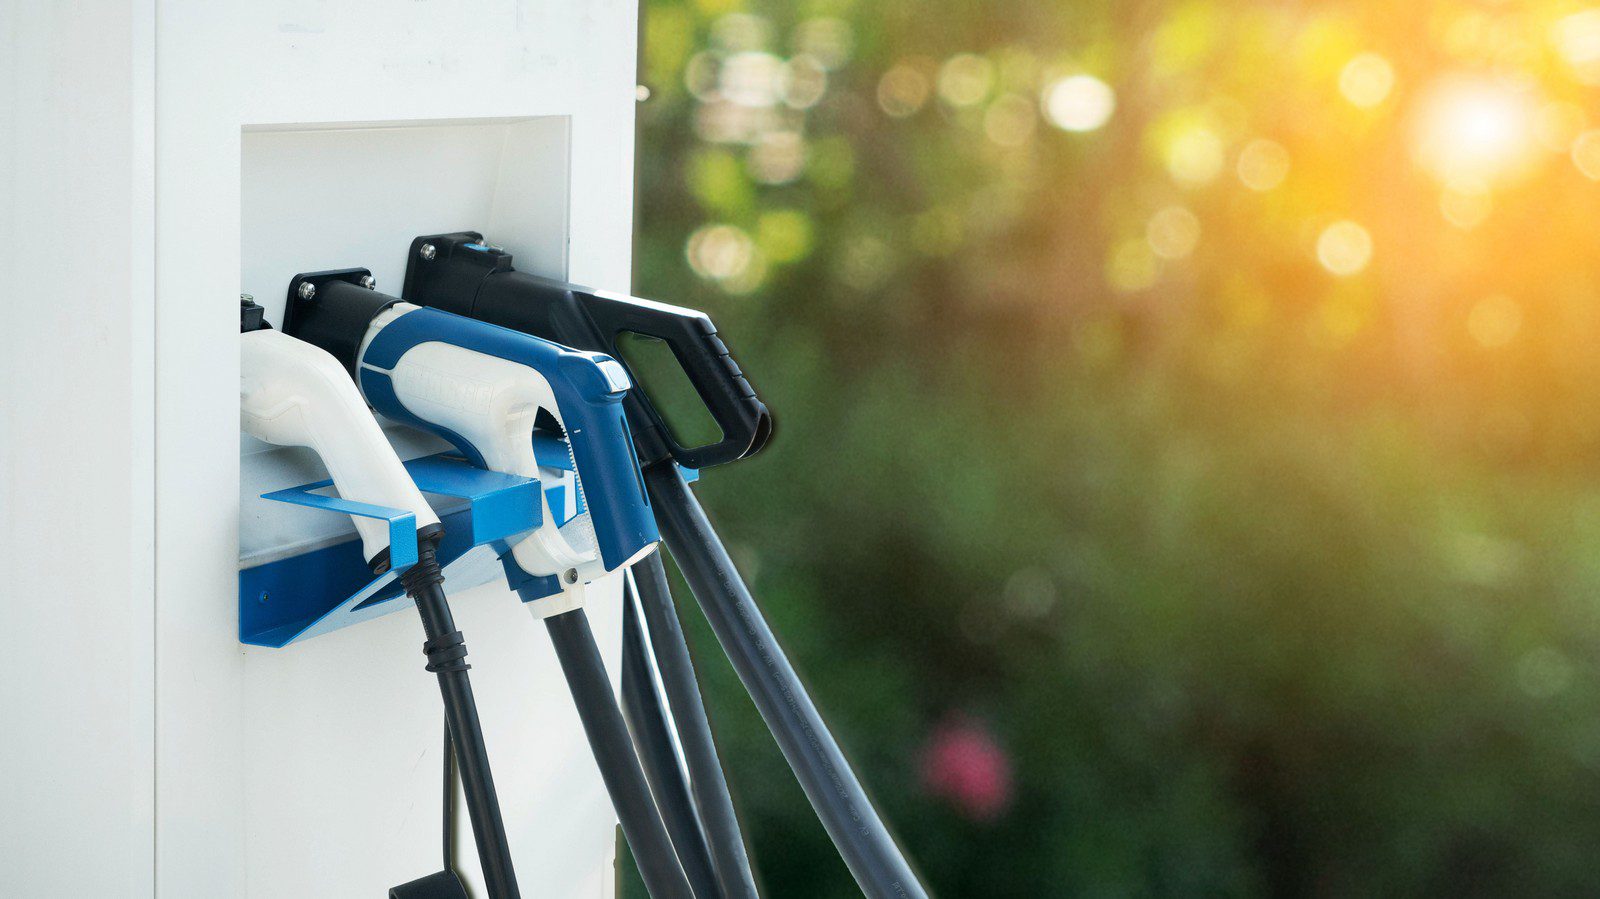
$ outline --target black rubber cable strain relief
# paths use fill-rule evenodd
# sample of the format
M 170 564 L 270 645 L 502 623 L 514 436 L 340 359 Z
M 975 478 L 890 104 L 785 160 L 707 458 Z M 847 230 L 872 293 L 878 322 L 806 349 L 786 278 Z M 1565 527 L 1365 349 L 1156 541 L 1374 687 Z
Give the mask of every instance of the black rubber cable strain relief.
M 419 538 L 418 553 L 418 561 L 399 575 L 399 579 L 407 594 L 416 597 L 423 588 L 443 584 L 442 572 L 437 560 L 434 542 Z
M 443 530 L 434 526 L 418 533 L 418 561 L 398 576 L 407 593 L 421 609 L 425 603 L 433 602 L 444 603 L 442 572 L 437 560 L 436 546 Z M 436 673 L 443 671 L 457 672 L 470 670 L 471 666 L 463 660 L 468 654 L 461 631 L 454 630 L 444 633 L 431 633 L 423 645 L 423 651 L 428 661 L 425 670 Z M 426 627 L 431 619 L 425 613 L 424 621 Z
M 463 661 L 468 652 L 464 644 L 464 637 L 458 629 L 424 642 L 423 651 L 429 662 L 425 669 L 430 672 L 449 671 L 468 671 L 472 666 Z

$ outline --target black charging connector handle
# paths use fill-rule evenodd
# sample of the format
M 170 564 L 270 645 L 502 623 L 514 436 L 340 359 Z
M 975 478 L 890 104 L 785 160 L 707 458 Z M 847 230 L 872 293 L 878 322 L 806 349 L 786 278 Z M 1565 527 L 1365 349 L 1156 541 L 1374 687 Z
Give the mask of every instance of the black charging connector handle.
M 468 231 L 418 237 L 412 242 L 402 296 L 406 301 L 441 309 L 544 338 L 579 349 L 606 353 L 629 365 L 618 344 L 624 334 L 636 334 L 666 342 L 722 434 L 718 440 L 706 445 L 686 446 L 679 440 L 632 370 L 637 389 L 631 390 L 624 404 L 641 463 L 645 466 L 670 459 L 687 468 L 699 469 L 737 460 L 760 451 L 772 434 L 773 418 L 738 366 L 708 317 L 697 310 L 587 289 L 517 271 L 509 252 L 484 244 L 482 234 Z
M 282 323 L 282 331 L 327 350 L 356 378 L 361 345 L 373 319 L 400 300 L 372 289 L 371 272 L 363 267 L 297 274 L 290 282 Z

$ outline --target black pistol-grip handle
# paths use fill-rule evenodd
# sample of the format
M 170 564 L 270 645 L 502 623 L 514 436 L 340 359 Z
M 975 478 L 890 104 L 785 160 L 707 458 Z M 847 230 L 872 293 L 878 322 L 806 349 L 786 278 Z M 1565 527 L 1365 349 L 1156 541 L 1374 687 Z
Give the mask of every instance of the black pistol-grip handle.
M 418 237 L 412 243 L 403 293 L 408 301 L 436 307 L 582 349 L 610 354 L 632 370 L 618 340 L 627 332 L 665 342 L 722 434 L 715 443 L 696 447 L 683 446 L 634 373 L 635 387 L 624 401 L 642 464 L 650 465 L 670 457 L 684 467 L 698 469 L 734 461 L 761 450 L 773 431 L 773 420 L 706 315 L 689 308 L 580 287 L 515 270 L 510 253 L 483 244 L 479 232 L 467 231 Z
M 665 341 L 723 435 L 716 443 L 697 447 L 682 446 L 644 391 L 638 391 L 648 414 L 666 442 L 674 459 L 685 467 L 697 469 L 733 461 L 758 451 L 772 431 L 771 414 L 758 397 L 709 319 L 701 313 L 684 308 L 615 297 L 590 295 L 593 301 L 585 305 L 611 346 L 606 350 L 618 358 L 625 358 L 617 344 L 619 336 L 629 332 Z

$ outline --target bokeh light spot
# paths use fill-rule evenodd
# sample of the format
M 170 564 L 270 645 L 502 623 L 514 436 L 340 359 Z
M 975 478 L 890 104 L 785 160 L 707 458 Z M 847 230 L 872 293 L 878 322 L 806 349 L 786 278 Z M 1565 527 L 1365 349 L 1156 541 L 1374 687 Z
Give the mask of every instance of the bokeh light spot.
M 1590 130 L 1579 135 L 1574 141 L 1571 148 L 1571 156 L 1574 164 L 1582 174 L 1593 180 L 1600 180 L 1600 130 Z
M 1470 336 L 1483 347 L 1492 349 L 1504 346 L 1513 340 L 1522 326 L 1522 308 L 1507 296 L 1496 294 L 1478 301 L 1468 313 L 1467 326 Z
M 887 283 L 896 271 L 896 258 L 892 247 L 885 241 L 875 235 L 863 234 L 845 244 L 839 269 L 839 276 L 846 285 L 860 292 L 870 292 Z
M 1114 92 L 1110 86 L 1092 75 L 1078 74 L 1061 79 L 1051 84 L 1044 92 L 1043 105 L 1046 117 L 1056 128 L 1076 132 L 1093 131 L 1105 125 L 1115 111 L 1116 102 Z
M 784 104 L 794 109 L 809 109 L 822 99 L 827 87 L 827 71 L 815 58 L 804 53 L 786 62 L 779 73 L 779 89 Z
M 686 255 L 692 269 L 703 278 L 723 282 L 731 281 L 745 275 L 755 263 L 756 247 L 751 237 L 740 228 L 727 224 L 709 224 L 701 227 L 691 234 L 686 247 Z
M 718 79 L 718 92 L 721 97 L 735 105 L 751 108 L 764 108 L 772 106 L 778 101 L 784 63 L 775 55 L 763 52 L 749 51 L 735 54 L 722 61 Z
M 1286 179 L 1291 164 L 1290 155 L 1287 149 L 1277 142 L 1265 138 L 1252 141 L 1241 151 L 1237 165 L 1237 174 L 1240 180 L 1247 188 L 1257 191 L 1269 191 L 1280 185 Z
M 877 88 L 877 98 L 880 108 L 891 117 L 902 118 L 912 115 L 921 109 L 928 99 L 931 89 L 928 79 L 919 69 L 911 65 L 903 63 L 890 68 L 880 79 Z
M 684 75 L 684 85 L 691 95 L 701 102 L 712 102 L 719 98 L 718 92 L 720 64 L 720 57 L 713 53 L 703 51 L 692 56 L 685 66 Z
M 965 107 L 978 104 L 987 97 L 994 83 L 995 75 L 993 64 L 985 57 L 970 53 L 962 53 L 951 57 L 940 67 L 937 82 L 938 95 L 947 103 L 956 107 Z
M 1197 126 L 1183 130 L 1174 137 L 1168 146 L 1165 155 L 1166 167 L 1175 181 L 1185 186 L 1200 186 L 1215 180 L 1222 170 L 1225 163 L 1225 147 L 1222 139 L 1211 127 Z
M 1551 29 L 1552 42 L 1576 80 L 1589 85 L 1600 85 L 1600 10 L 1590 9 L 1569 15 L 1557 21 Z
M 1379 105 L 1388 97 L 1394 87 L 1395 77 L 1393 68 L 1386 58 L 1378 54 L 1369 52 L 1360 54 L 1349 61 L 1340 72 L 1339 81 L 1340 92 L 1353 105 L 1365 109 Z
M 1370 235 L 1361 225 L 1349 220 L 1343 220 L 1331 224 L 1320 233 L 1316 247 L 1317 258 L 1324 268 L 1337 276 L 1346 277 L 1360 273 L 1369 265 L 1374 247 Z
M 1177 260 L 1187 257 L 1193 252 L 1201 237 L 1201 225 L 1197 216 L 1187 208 L 1175 205 L 1163 208 L 1153 215 L 1147 223 L 1146 238 L 1152 252 L 1158 257 L 1169 260 Z
M 807 154 L 805 141 L 797 131 L 772 131 L 762 135 L 751 150 L 747 159 L 747 165 L 752 178 L 757 182 L 770 185 L 778 185 L 792 182 L 804 171 Z

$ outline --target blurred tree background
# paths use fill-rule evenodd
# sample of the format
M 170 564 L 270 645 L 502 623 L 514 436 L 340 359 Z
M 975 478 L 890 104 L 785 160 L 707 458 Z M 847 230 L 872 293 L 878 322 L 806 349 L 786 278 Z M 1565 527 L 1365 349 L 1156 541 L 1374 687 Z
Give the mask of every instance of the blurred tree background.
M 1600 11 L 1569 2 L 1434 0 L 936 3 L 901 0 L 645 0 L 642 19 L 636 292 L 709 310 L 778 419 L 778 434 L 762 456 L 707 473 L 698 491 L 883 810 L 937 895 L 1570 895 L 1600 892 L 1600 160 Z M 859 895 L 696 611 L 684 603 L 719 738 L 766 892 L 773 898 Z

